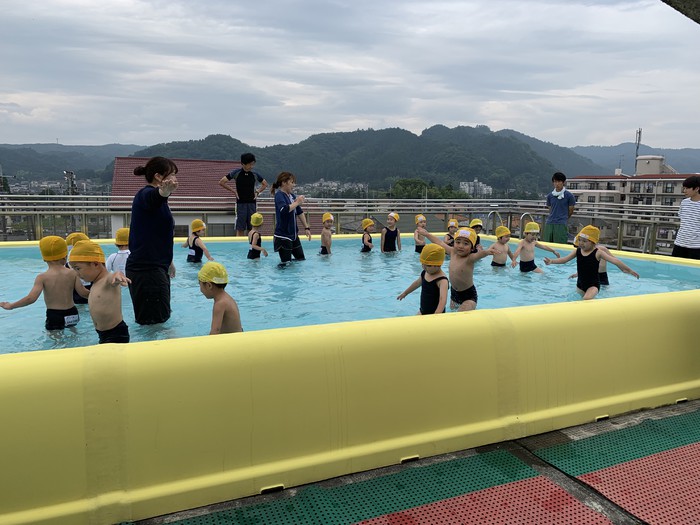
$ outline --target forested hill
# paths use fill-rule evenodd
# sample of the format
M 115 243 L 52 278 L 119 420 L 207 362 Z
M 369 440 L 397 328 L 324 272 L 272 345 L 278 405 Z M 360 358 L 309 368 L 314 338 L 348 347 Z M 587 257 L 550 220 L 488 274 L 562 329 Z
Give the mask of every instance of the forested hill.
M 552 172 L 559 170 L 566 172 L 569 166 L 579 166 L 585 159 L 565 148 L 561 148 L 557 165 L 540 155 L 528 144 L 519 138 L 491 132 L 487 126 L 449 128 L 440 125 L 424 130 L 419 136 L 398 128 L 317 134 L 297 144 L 268 146 L 260 148 L 248 146 L 233 138 L 223 135 L 213 135 L 201 140 L 161 144 L 136 152 L 137 156 L 163 155 L 177 158 L 228 159 L 237 158 L 240 152 L 252 151 L 258 159 L 256 168 L 271 180 L 279 171 L 292 171 L 301 183 L 313 182 L 321 179 L 364 183 L 385 188 L 400 179 L 417 178 L 442 186 L 448 184 L 458 188 L 459 182 L 477 179 L 498 189 L 510 188 L 526 192 L 542 192 L 550 188 Z M 589 162 L 598 174 L 605 171 Z

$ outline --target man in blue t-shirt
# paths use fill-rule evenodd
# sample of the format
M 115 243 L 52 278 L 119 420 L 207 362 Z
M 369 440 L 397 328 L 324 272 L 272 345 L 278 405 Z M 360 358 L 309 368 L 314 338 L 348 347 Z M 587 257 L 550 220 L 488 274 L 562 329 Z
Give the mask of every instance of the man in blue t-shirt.
M 252 170 L 256 162 L 255 156 L 251 153 L 243 153 L 241 157 L 242 168 L 237 169 L 232 171 L 220 179 L 219 184 L 226 189 L 234 194 L 236 198 L 237 206 L 236 226 L 237 236 L 242 236 L 247 235 L 247 231 L 252 228 L 251 222 L 251 217 L 257 210 L 256 200 L 258 196 L 268 185 L 265 179 Z M 227 184 L 231 179 L 235 180 L 235 189 Z M 256 180 L 261 183 L 259 190 L 256 190 Z
M 552 181 L 555 189 L 547 195 L 546 201 L 549 208 L 550 212 L 545 224 L 542 239 L 545 242 L 567 243 L 568 239 L 567 222 L 569 217 L 573 214 L 576 202 L 574 195 L 564 188 L 566 177 L 562 172 L 556 172 L 552 177 Z

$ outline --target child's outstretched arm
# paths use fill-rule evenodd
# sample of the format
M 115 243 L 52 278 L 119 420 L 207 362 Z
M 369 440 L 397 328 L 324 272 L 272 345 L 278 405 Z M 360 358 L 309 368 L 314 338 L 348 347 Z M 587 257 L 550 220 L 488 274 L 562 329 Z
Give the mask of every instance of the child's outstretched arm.
M 213 261 L 214 259 L 210 254 L 204 242 L 199 238 L 197 238 L 196 240 L 195 238 L 195 243 L 199 243 L 200 247 L 203 251 L 204 255 L 206 256 L 209 261 Z
M 626 265 L 626 264 L 608 252 L 603 251 L 599 250 L 596 254 L 600 254 L 598 258 L 603 259 L 615 265 L 623 272 L 632 275 L 638 279 L 640 278 L 639 274 Z
M 408 295 L 417 289 L 421 286 L 421 277 L 420 277 L 414 281 L 406 290 L 397 296 L 397 300 L 401 301 L 402 300 Z M 443 307 L 444 309 L 444 304 Z
M 111 274 L 110 274 L 109 278 L 107 282 L 110 286 L 115 287 L 121 286 L 124 287 L 128 286 L 132 281 L 124 275 L 121 271 L 117 271 Z
M 418 234 L 423 236 L 429 239 L 432 243 L 437 244 L 443 247 L 447 254 L 452 254 L 453 248 L 446 244 L 440 239 L 423 228 L 417 228 L 416 231 Z
M 7 302 L 0 302 L 0 307 L 7 310 L 11 310 L 33 304 L 40 296 L 43 290 L 43 275 L 38 275 L 36 278 L 33 286 L 29 293 L 23 298 L 13 303 Z
M 560 253 L 552 248 L 546 245 L 536 241 L 535 246 L 542 249 L 543 249 L 552 253 L 558 258 L 560 257 Z
M 555 264 L 563 264 L 572 260 L 576 255 L 576 250 L 574 250 L 567 255 L 563 257 L 559 257 L 555 259 L 551 259 L 546 257 L 545 256 L 544 261 L 546 265 Z
M 495 255 L 499 253 L 494 246 L 495 245 L 491 245 L 488 249 L 482 249 L 469 255 L 469 257 L 476 261 L 481 259 L 490 255 Z

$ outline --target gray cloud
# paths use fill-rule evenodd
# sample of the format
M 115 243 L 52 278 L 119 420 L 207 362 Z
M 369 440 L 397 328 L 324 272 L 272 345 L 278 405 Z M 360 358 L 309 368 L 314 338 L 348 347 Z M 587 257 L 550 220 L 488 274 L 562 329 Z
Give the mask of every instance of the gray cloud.
M 4 78 L 0 86 L 0 142 L 60 142 L 68 144 L 134 143 L 145 144 L 200 138 L 212 133 L 226 133 L 253 145 L 299 142 L 313 133 L 399 126 L 417 133 L 438 122 L 449 126 L 485 124 L 494 129 L 509 128 L 562 145 L 609 144 L 632 140 L 636 129 L 643 126 L 647 142 L 660 147 L 695 147 L 700 110 L 695 91 L 700 79 L 694 54 L 700 43 L 700 27 L 657 0 L 599 1 L 536 0 L 530 2 L 474 0 L 413 1 L 261 1 L 104 0 L 98 4 L 84 0 L 46 0 L 38 4 L 10 0 L 3 13 L 4 27 L 0 42 Z

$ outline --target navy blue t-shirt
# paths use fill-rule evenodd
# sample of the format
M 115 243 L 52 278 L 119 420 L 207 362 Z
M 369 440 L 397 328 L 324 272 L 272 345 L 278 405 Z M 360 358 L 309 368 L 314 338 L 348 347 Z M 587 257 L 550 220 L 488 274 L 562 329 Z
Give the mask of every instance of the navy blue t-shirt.
M 298 237 L 298 233 L 296 216 L 304 213 L 300 205 L 291 211 L 289 208 L 296 198 L 296 195 L 292 194 L 289 195 L 282 191 L 276 191 L 274 196 L 275 201 L 276 225 L 273 236 L 294 241 Z
M 135 195 L 132 205 L 129 241 L 130 256 L 127 260 L 126 268 L 135 271 L 157 267 L 168 268 L 172 262 L 173 254 L 174 220 L 168 204 L 168 198 L 160 195 L 158 188 L 151 186 L 145 186 Z

